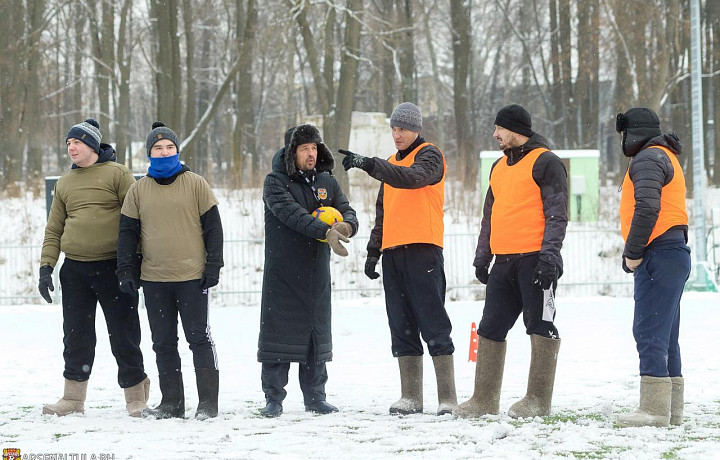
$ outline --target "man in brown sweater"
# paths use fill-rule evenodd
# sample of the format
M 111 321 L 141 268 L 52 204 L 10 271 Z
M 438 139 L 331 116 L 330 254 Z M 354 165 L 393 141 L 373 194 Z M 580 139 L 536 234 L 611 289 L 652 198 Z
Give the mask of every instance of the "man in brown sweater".
M 118 384 L 124 389 L 128 413 L 136 418 L 147 405 L 150 383 L 144 371 L 143 358 L 139 345 L 141 336 L 137 307 L 138 295 L 120 292 L 115 272 L 117 267 L 117 231 L 121 207 L 127 191 L 134 180 L 130 171 L 124 166 L 115 162 L 115 151 L 110 145 L 101 143 L 101 134 L 97 121 L 88 119 L 71 127 L 66 137 L 67 151 L 73 163 L 72 169 L 58 180 L 45 232 L 40 264 L 39 291 L 48 304 L 52 302 L 49 291 L 53 291 L 52 273 L 61 251 L 66 254 L 60 273 L 62 292 L 64 342 L 65 380 L 64 396 L 57 403 L 43 406 L 43 413 L 61 416 L 83 412 L 88 382 L 94 360 L 96 339 L 95 330 L 96 304 L 100 303 L 107 325 L 111 348 L 118 365 Z

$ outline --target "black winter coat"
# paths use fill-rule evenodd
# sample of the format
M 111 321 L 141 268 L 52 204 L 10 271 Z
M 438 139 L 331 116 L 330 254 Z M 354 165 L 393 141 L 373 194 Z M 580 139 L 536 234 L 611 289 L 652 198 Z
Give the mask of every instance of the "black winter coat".
M 539 258 L 545 262 L 553 265 L 557 268 L 559 277 L 563 272 L 563 262 L 560 252 L 565 235 L 568 221 L 568 184 L 567 173 L 563 164 L 559 157 L 552 152 L 546 152 L 537 159 L 532 170 L 532 178 L 540 188 L 541 197 L 545 219 L 545 228 Z M 492 189 L 488 187 L 484 205 L 479 238 L 473 265 L 477 267 L 488 267 L 493 257 L 490 247 L 490 231 L 502 231 L 502 229 L 491 229 L 491 219 L 494 197 Z M 530 151 L 537 148 L 549 148 L 547 140 L 538 133 L 534 133 L 524 145 L 503 151 L 510 166 L 516 164 Z M 500 159 L 498 159 L 491 168 L 491 175 L 492 170 Z
M 358 225 L 356 215 L 336 180 L 330 173 L 334 164 L 333 156 L 321 143 L 318 147 L 317 173 L 312 187 L 298 171 L 289 175 L 286 160 L 286 147 L 277 152 L 273 159 L 273 170 L 265 179 L 263 193 L 265 216 L 265 260 L 261 306 L 261 321 L 258 348 L 258 361 L 263 362 L 325 362 L 332 360 L 330 249 L 328 243 L 317 241 L 324 238 L 330 226 L 311 216 L 312 211 L 320 206 L 331 206 L 339 210 L 346 222 L 350 223 L 355 235 Z M 315 357 L 307 357 L 311 340 L 314 344 Z

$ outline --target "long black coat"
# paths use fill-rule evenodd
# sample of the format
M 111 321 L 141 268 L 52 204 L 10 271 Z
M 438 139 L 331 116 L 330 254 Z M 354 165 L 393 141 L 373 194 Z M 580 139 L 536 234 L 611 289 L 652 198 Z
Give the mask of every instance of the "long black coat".
M 334 164 L 332 156 L 322 143 L 318 147 L 318 165 L 314 183 L 315 193 L 303 176 L 296 172 L 288 175 L 285 156 L 286 147 L 276 153 L 273 160 L 273 170 L 265 179 L 263 194 L 265 209 L 265 261 L 261 307 L 261 322 L 258 349 L 258 361 L 263 362 L 325 362 L 332 360 L 330 252 L 329 244 L 317 240 L 324 239 L 329 226 L 309 214 L 319 206 L 332 206 L 341 212 L 345 221 L 352 225 L 354 235 L 358 227 L 356 215 L 335 178 L 329 174 Z M 307 357 L 311 340 L 314 344 L 315 357 Z

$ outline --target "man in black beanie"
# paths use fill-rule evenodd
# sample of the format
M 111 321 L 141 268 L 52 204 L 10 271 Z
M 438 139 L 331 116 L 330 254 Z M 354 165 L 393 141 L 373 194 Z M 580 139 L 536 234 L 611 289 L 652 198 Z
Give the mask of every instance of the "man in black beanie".
M 426 141 L 421 135 L 423 118 L 419 108 L 413 103 L 403 102 L 394 109 L 390 118 L 390 127 L 397 152 L 386 159 L 365 157 L 346 150 L 338 150 L 344 155 L 343 164 L 345 169 L 358 168 L 381 182 L 376 204 L 376 220 L 367 247 L 366 276 L 373 280 L 381 276 L 374 270 L 381 257 L 386 307 L 392 342 L 392 353 L 398 360 L 401 384 L 401 398 L 390 406 L 389 413 L 394 414 L 409 414 L 423 411 L 423 338 L 434 363 L 438 393 L 438 415 L 451 413 L 457 406 L 453 355 L 455 348 L 450 335 L 452 326 L 445 307 L 446 282 L 444 268 L 443 244 L 444 190 L 446 171 L 445 156 L 438 147 Z
M 461 417 L 473 417 L 498 413 L 505 357 L 507 334 L 521 313 L 527 333 L 531 337 L 532 354 L 526 396 L 511 406 L 508 413 L 513 418 L 549 415 L 560 339 L 554 323 L 554 292 L 562 272 L 561 248 L 567 223 L 568 188 L 566 171 L 561 161 L 549 148 L 546 140 L 532 130 L 531 116 L 521 105 L 511 104 L 498 111 L 493 135 L 504 155 L 492 165 L 474 263 L 477 280 L 487 285 L 484 311 L 477 330 L 479 337 L 474 395 L 458 407 L 456 414 Z M 495 260 L 492 270 L 487 271 L 494 256 Z
M 74 413 L 83 413 L 88 383 L 94 362 L 96 341 L 95 320 L 97 304 L 100 303 L 107 325 L 111 348 L 118 365 L 118 384 L 124 389 L 127 410 L 131 416 L 139 417 L 149 397 L 150 382 L 145 373 L 140 345 L 141 334 L 138 313 L 138 294 L 121 292 L 115 272 L 117 267 L 117 232 L 121 206 L 128 190 L 135 181 L 133 175 L 124 165 L 116 163 L 115 151 L 110 145 L 103 143 L 99 125 L 94 119 L 88 119 L 71 127 L 66 137 L 67 151 L 73 164 L 71 169 L 57 181 L 45 233 L 40 264 L 39 291 L 48 303 L 52 302 L 49 292 L 54 290 L 52 274 L 61 252 L 66 253 L 60 272 L 60 281 L 62 288 L 65 395 L 56 403 L 43 406 L 43 413 L 62 416 Z M 137 263 L 137 257 L 134 253 L 131 263 Z

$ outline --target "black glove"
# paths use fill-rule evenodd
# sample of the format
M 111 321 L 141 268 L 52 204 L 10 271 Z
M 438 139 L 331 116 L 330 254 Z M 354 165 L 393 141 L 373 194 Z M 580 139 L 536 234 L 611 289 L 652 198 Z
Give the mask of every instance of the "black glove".
M 364 272 L 369 279 L 373 280 L 378 279 L 380 275 L 376 271 L 376 266 L 380 258 L 372 255 L 368 255 L 365 265 Z
M 488 267 L 486 266 L 475 267 L 475 275 L 478 280 L 481 283 L 485 285 L 488 283 L 489 276 Z
M 343 166 L 346 171 L 352 168 L 359 168 L 367 172 L 373 171 L 374 163 L 371 158 L 366 157 L 352 152 L 348 150 L 340 149 L 337 151 L 345 156 L 342 161 Z
M 54 285 L 52 280 L 52 276 L 53 268 L 49 265 L 42 265 L 39 270 L 39 281 L 38 288 L 41 295 L 46 302 L 52 303 L 52 299 L 48 291 L 54 291 Z
M 200 286 L 202 290 L 205 290 L 215 286 L 219 283 L 219 268 L 217 269 L 213 267 L 206 267 L 202 275 L 200 282 Z
M 119 278 L 119 288 L 122 293 L 130 295 L 136 295 L 139 288 L 138 284 L 133 276 L 128 277 Z
M 532 275 L 532 280 L 534 284 L 538 284 L 544 290 L 549 289 L 556 284 L 558 277 L 557 269 L 555 265 L 542 260 L 539 260 Z

